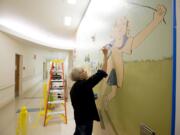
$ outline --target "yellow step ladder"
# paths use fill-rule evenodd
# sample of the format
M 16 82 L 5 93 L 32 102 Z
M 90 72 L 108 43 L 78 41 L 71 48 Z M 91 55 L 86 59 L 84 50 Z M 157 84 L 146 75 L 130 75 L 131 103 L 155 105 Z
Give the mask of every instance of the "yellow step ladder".
M 63 119 L 65 124 L 67 124 L 67 118 L 66 101 L 66 87 L 64 77 L 64 63 L 61 61 L 55 60 L 57 61 L 52 61 L 51 64 L 50 75 L 49 80 L 48 93 L 46 99 L 46 103 L 44 119 L 44 126 L 46 126 L 48 124 L 49 120 L 53 119 L 53 117 L 55 117 L 60 116 L 58 117 L 60 120 Z

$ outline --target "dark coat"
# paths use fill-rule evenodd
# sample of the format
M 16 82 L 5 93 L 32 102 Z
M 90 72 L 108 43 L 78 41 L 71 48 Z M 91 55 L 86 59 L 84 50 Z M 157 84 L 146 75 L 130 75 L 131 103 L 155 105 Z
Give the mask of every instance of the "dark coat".
M 70 94 L 72 105 L 74 109 L 74 114 L 75 122 L 78 124 L 83 124 L 89 121 L 97 120 L 98 121 L 100 120 L 99 117 L 95 102 L 94 94 L 92 88 L 97 84 L 105 77 L 107 76 L 107 73 L 102 70 L 98 70 L 97 73 L 96 73 L 89 78 L 90 79 L 84 80 L 80 80 L 75 83 L 72 87 L 70 93 Z

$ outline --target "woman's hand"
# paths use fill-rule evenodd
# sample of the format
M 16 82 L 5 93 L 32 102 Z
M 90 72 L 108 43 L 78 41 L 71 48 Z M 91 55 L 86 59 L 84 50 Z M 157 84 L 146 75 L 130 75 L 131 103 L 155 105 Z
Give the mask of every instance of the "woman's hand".
M 104 47 L 103 49 L 102 47 L 102 50 L 104 57 L 102 70 L 106 72 L 107 72 L 107 68 L 108 64 L 107 66 L 108 56 L 108 49 Z
M 108 49 L 104 47 L 105 48 L 102 48 L 103 55 L 106 56 L 108 55 Z

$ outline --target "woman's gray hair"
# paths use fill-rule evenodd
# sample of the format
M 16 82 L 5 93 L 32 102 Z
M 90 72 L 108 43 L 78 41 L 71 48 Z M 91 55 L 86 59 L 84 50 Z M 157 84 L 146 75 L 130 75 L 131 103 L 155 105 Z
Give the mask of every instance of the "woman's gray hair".
M 77 68 L 73 68 L 70 74 L 70 77 L 72 81 L 76 81 L 81 80 L 80 75 L 81 71 L 82 73 L 83 68 L 79 67 L 75 67 Z

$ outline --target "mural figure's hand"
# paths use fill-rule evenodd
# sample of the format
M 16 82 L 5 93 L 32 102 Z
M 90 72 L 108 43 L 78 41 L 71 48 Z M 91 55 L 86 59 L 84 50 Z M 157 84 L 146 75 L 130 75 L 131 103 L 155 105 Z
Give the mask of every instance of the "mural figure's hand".
M 154 11 L 154 16 L 153 21 L 158 24 L 162 22 L 166 13 L 167 10 L 165 6 L 163 5 L 158 5 L 155 12 Z

